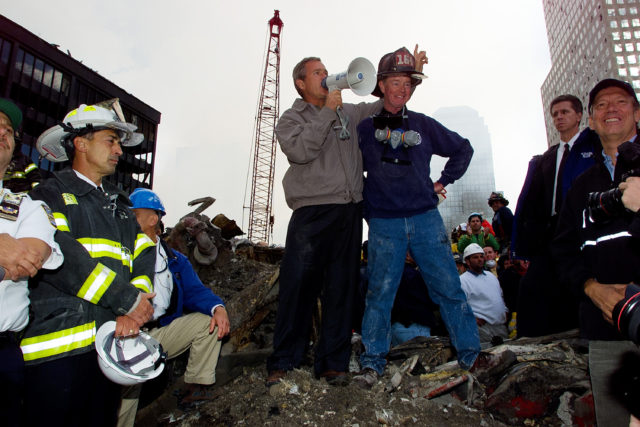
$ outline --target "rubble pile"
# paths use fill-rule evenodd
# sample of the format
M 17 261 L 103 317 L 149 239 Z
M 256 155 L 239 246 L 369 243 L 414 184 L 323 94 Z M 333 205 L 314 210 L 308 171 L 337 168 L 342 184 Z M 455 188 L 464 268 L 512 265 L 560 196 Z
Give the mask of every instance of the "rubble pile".
M 332 387 L 313 377 L 311 364 L 288 374 L 284 381 L 270 388 L 265 387 L 266 372 L 264 361 L 271 349 L 273 326 L 277 307 L 278 265 L 284 249 L 254 245 L 237 237 L 242 233 L 234 222 L 219 214 L 212 220 L 202 214 L 202 207 L 212 199 L 207 198 L 192 202 L 202 206 L 184 217 L 168 232 L 168 241 L 171 246 L 188 256 L 202 281 L 225 300 L 231 321 L 231 336 L 224 345 L 216 372 L 216 383 L 220 396 L 214 401 L 182 407 L 176 405 L 186 358 L 180 357 L 168 366 L 169 380 L 156 387 L 162 387 L 138 414 L 137 425 L 303 425 L 403 425 L 407 424 L 456 425 L 594 425 L 593 402 L 587 369 L 587 344 L 578 338 L 577 331 L 546 337 L 512 340 L 485 350 L 495 354 L 504 354 L 503 363 L 484 375 L 475 376 L 458 368 L 454 350 L 446 337 L 417 338 L 390 350 L 388 368 L 372 390 L 362 390 L 352 383 L 345 387 Z M 361 345 L 356 339 L 353 344 L 352 364 L 356 370 Z

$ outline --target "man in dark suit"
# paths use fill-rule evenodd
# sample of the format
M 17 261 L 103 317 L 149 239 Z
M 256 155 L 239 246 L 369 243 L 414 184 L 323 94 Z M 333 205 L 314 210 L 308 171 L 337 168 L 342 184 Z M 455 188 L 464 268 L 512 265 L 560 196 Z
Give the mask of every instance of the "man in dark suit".
M 581 101 L 573 95 L 561 95 L 553 100 L 550 105 L 550 112 L 555 127 L 559 134 L 559 142 L 551 147 L 534 162 L 529 185 L 524 187 L 516 212 L 517 242 L 511 242 L 517 257 L 531 260 L 527 274 L 522 279 L 519 290 L 517 315 L 519 336 L 539 336 L 570 329 L 578 327 L 577 302 L 566 289 L 557 282 L 555 268 L 549 248 L 556 227 L 558 213 L 568 190 L 577 176 L 594 164 L 595 154 L 601 150 L 598 136 L 589 128 L 579 132 L 583 108 Z

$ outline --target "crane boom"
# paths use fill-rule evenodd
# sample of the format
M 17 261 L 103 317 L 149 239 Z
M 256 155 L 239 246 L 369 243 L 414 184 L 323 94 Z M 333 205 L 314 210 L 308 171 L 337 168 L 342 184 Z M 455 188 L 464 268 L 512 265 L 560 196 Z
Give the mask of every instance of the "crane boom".
M 283 23 L 279 16 L 279 11 L 275 10 L 274 15 L 269 21 L 269 40 L 259 102 L 256 117 L 256 129 L 253 162 L 251 196 L 249 211 L 249 219 L 248 238 L 252 241 L 261 241 L 269 243 L 274 221 L 272 213 L 272 204 L 276 149 L 275 125 L 279 115 L 279 83 L 280 61 L 280 37 Z

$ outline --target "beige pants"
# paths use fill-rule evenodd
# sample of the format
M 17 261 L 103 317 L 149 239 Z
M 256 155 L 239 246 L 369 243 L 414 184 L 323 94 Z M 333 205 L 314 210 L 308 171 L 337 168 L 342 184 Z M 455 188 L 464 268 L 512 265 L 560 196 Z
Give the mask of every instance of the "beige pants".
M 211 317 L 200 313 L 192 313 L 173 320 L 169 325 L 149 331 L 150 335 L 160 342 L 169 359 L 174 358 L 190 349 L 189 358 L 184 376 L 185 383 L 191 383 L 209 385 L 215 383 L 215 371 L 221 347 L 221 343 L 217 339 L 217 327 L 211 335 L 209 329 Z M 129 427 L 134 425 L 141 385 L 123 388 L 122 399 L 118 417 L 118 427 Z

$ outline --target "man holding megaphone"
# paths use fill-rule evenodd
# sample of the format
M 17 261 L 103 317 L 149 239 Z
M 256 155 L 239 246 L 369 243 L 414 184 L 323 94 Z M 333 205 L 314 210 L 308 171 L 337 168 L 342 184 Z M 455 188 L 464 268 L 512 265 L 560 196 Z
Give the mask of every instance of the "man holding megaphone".
M 357 126 L 363 119 L 382 110 L 382 102 L 351 104 L 343 103 L 339 89 L 349 87 L 359 95 L 368 95 L 375 86 L 375 68 L 366 60 L 360 57 L 353 61 L 346 72 L 330 76 L 319 57 L 307 57 L 300 61 L 293 69 L 294 86 L 301 97 L 281 117 L 276 126 L 276 133 L 282 150 L 288 158 L 290 166 L 283 180 L 286 201 L 293 211 L 288 227 L 284 257 L 280 269 L 279 302 L 274 337 L 274 351 L 267 361 L 268 374 L 267 385 L 278 383 L 288 371 L 300 366 L 307 347 L 311 325 L 313 308 L 319 295 L 322 299 L 322 323 L 320 337 L 316 347 L 314 369 L 316 376 L 324 378 L 330 384 L 343 385 L 348 382 L 347 372 L 351 348 L 352 305 L 359 274 L 359 259 L 362 234 L 362 158 L 358 147 Z

